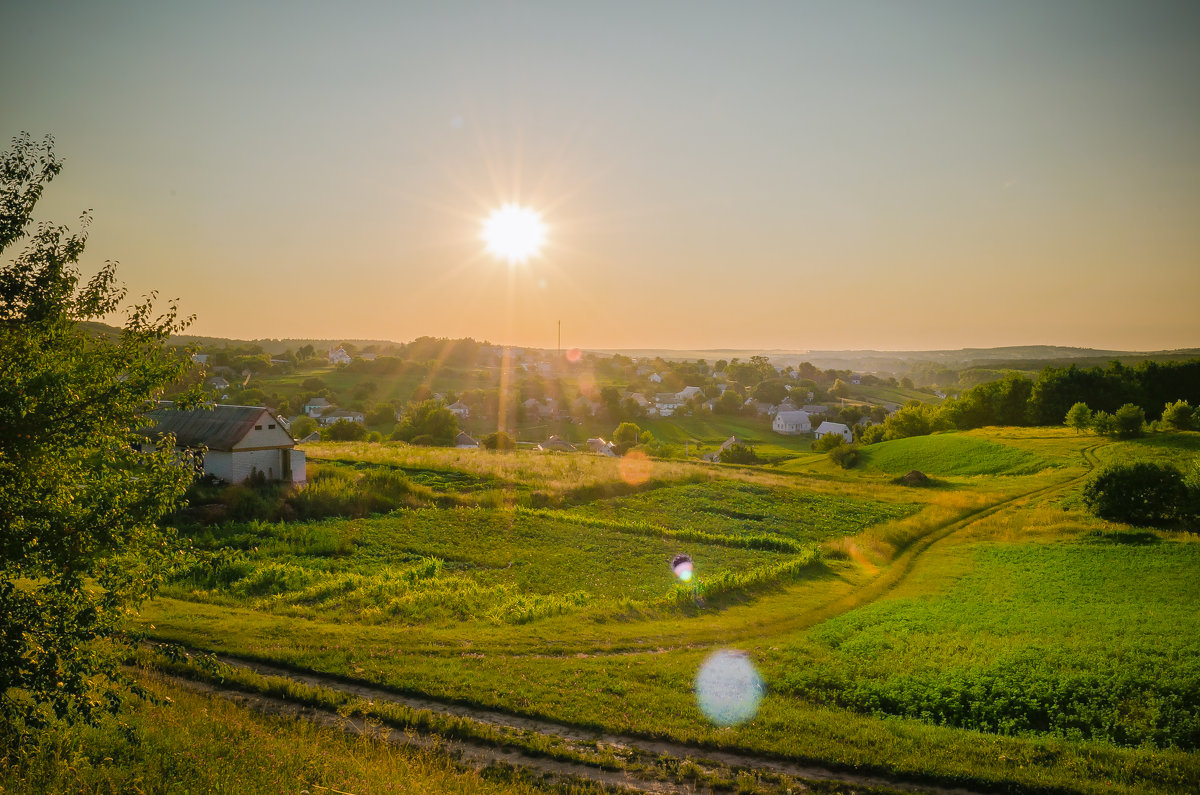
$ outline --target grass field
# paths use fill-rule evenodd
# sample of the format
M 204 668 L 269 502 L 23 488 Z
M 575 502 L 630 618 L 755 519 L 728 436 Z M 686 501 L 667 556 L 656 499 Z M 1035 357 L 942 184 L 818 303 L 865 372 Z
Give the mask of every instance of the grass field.
M 1012 791 L 1103 792 L 1189 792 L 1200 780 L 1196 594 L 1200 557 L 1186 534 L 1136 531 L 1091 519 L 1071 499 L 1093 462 L 1124 453 L 1103 439 L 1060 429 L 988 429 L 879 444 L 863 470 L 837 471 L 807 455 L 805 466 L 751 469 L 656 461 L 633 483 L 617 461 L 596 457 L 439 450 L 377 445 L 316 445 L 311 455 L 348 471 L 398 470 L 438 494 L 459 494 L 468 501 L 493 491 L 544 495 L 537 503 L 412 508 L 364 519 L 218 526 L 198 535 L 214 559 L 146 607 L 140 620 L 151 636 L 463 704 L 601 730 L 874 772 L 889 778 Z M 738 727 L 714 727 L 697 707 L 691 688 L 697 671 L 712 650 L 733 647 L 747 653 L 767 683 L 758 716 Z M 1148 455 L 1185 459 L 1194 451 L 1194 434 L 1129 442 Z M 942 488 L 912 489 L 890 483 L 890 474 L 911 468 L 950 479 Z M 692 555 L 698 577 L 686 586 L 675 582 L 666 561 L 678 551 Z

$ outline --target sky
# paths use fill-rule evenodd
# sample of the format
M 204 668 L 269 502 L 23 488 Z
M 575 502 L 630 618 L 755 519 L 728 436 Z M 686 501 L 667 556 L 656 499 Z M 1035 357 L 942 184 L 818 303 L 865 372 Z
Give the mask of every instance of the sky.
M 553 348 L 560 319 L 564 348 L 931 349 L 1039 344 L 1142 350 L 1200 347 L 1200 4 L 1193 2 L 1007 1 L 665 2 L 85 2 L 38 1 L 6 7 L 0 42 L 0 147 L 19 131 L 53 135 L 66 166 L 39 204 L 38 218 L 74 224 L 83 209 L 93 210 L 84 272 L 111 258 L 133 297 L 156 291 L 196 316 L 192 333 L 242 338 L 410 339 L 427 334 Z M 549 241 L 538 257 L 515 268 L 487 253 L 479 234 L 485 216 L 510 201 L 542 213 Z

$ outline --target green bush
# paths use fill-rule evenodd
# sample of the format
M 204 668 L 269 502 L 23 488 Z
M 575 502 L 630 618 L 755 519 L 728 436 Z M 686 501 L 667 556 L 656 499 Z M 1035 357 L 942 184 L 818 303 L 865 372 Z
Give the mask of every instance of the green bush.
M 510 435 L 502 430 L 485 435 L 481 440 L 481 444 L 485 449 L 504 450 L 510 450 L 515 449 L 516 443 Z
M 829 452 L 840 446 L 846 444 L 844 439 L 839 433 L 828 433 L 812 441 L 812 450 L 819 452 Z
M 1195 426 L 1195 414 L 1187 401 L 1181 400 L 1172 403 L 1166 403 L 1162 415 L 1162 421 L 1168 427 L 1175 430 L 1194 430 Z
M 1115 423 L 1115 431 L 1118 438 L 1133 438 L 1141 436 L 1144 431 L 1145 421 L 1145 413 L 1141 407 L 1131 403 L 1125 403 L 1113 415 Z
M 345 420 L 338 420 L 325 430 L 322 437 L 337 441 L 359 441 L 363 439 L 367 436 L 368 432 L 365 426 L 358 423 L 352 422 Z
M 721 463 L 736 464 L 754 464 L 759 463 L 759 459 L 755 453 L 753 448 L 749 446 L 739 444 L 735 444 L 719 452 L 718 459 Z
M 1083 501 L 1094 514 L 1106 519 L 1140 525 L 1161 525 L 1182 517 L 1188 509 L 1189 493 L 1182 474 L 1174 466 L 1141 462 L 1132 464 L 1111 466 L 1093 475 L 1084 487 Z
M 854 467 L 858 463 L 859 457 L 859 448 L 855 445 L 840 444 L 834 447 L 828 453 L 829 458 L 836 463 L 843 469 L 849 469 Z

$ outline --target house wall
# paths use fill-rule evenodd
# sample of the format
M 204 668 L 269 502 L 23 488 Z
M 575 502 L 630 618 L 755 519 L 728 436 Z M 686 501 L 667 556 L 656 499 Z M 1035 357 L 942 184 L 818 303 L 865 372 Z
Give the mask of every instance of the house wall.
M 273 448 L 263 450 L 235 451 L 231 454 L 232 458 L 232 476 L 228 479 L 235 484 L 247 479 L 256 470 L 266 475 L 269 480 L 281 480 L 284 470 L 284 455 L 290 455 L 290 449 Z
M 295 449 L 285 450 L 284 453 L 290 455 L 291 477 L 292 482 L 301 484 L 306 482 L 306 455 L 304 451 Z
M 217 451 L 206 451 L 203 457 L 203 466 L 205 474 L 212 476 L 226 482 L 233 482 L 233 454 L 229 452 Z
M 239 441 L 234 446 L 234 451 L 266 447 L 290 447 L 294 444 L 292 438 L 275 417 L 271 416 L 268 412 L 264 411 L 256 421 L 256 427 L 261 426 L 262 430 L 252 429 Z M 278 464 L 276 464 L 276 472 L 279 473 Z

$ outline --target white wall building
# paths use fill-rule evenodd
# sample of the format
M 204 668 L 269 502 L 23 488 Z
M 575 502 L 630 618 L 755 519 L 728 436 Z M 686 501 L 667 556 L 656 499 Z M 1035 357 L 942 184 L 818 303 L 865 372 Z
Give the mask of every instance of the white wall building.
M 839 434 L 848 443 L 853 442 L 853 435 L 849 427 L 844 424 L 824 421 L 817 429 L 815 433 L 817 439 L 829 434 Z
M 220 405 L 186 411 L 176 410 L 172 403 L 164 403 L 146 416 L 151 423 L 141 432 L 155 443 L 163 433 L 174 434 L 176 449 L 198 450 L 204 473 L 230 483 L 240 483 L 256 472 L 263 474 L 268 480 L 301 483 L 306 481 L 305 452 L 295 449 L 295 441 L 277 417 L 263 407 Z
M 772 423 L 772 429 L 777 433 L 788 435 L 797 435 L 812 432 L 809 413 L 799 410 L 781 411 L 776 413 Z

